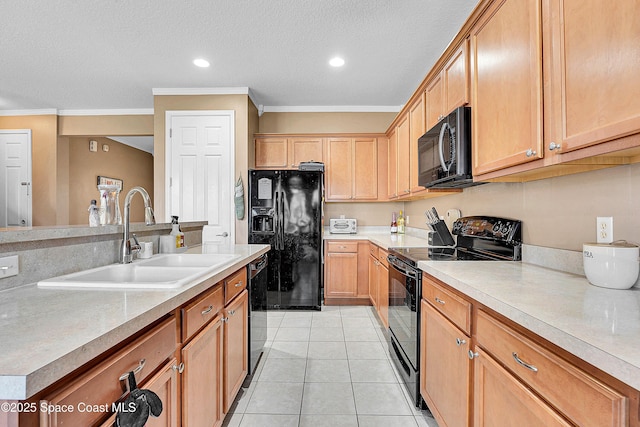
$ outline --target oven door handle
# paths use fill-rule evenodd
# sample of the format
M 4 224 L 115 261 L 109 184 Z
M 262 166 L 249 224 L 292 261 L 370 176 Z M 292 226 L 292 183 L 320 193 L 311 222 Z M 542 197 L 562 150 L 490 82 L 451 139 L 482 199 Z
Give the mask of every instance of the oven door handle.
M 399 272 L 406 276 L 410 277 L 417 280 L 418 278 L 418 274 L 416 271 L 404 268 L 403 267 L 402 263 L 398 258 L 393 255 L 388 255 L 388 260 L 391 265 Z

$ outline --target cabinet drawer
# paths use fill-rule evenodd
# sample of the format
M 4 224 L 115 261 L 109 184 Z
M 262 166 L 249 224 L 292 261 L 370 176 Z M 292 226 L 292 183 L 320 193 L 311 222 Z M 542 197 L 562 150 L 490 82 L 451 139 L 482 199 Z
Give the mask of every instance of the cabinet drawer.
M 379 262 L 383 265 L 388 269 L 388 252 L 385 250 L 381 248 L 380 247 L 378 254 L 378 258 Z
M 327 252 L 350 253 L 357 253 L 358 249 L 358 244 L 356 241 L 346 242 L 342 241 L 338 242 L 334 241 L 335 242 L 327 242 Z
M 182 336 L 184 343 L 207 323 L 215 317 L 224 306 L 224 288 L 221 283 L 215 285 L 213 289 L 204 293 L 202 296 L 182 309 L 182 323 L 183 321 Z
M 423 273 L 422 297 L 431 304 L 446 317 L 454 323 L 459 328 L 467 334 L 471 336 L 471 303 L 467 301 L 455 294 L 447 290 L 435 282 L 427 275 Z
M 590 426 L 627 426 L 628 418 L 626 398 L 622 395 L 573 365 L 535 343 L 479 309 L 476 323 L 478 344 L 485 349 L 523 381 L 535 390 L 545 399 L 577 425 Z
M 171 317 L 112 356 L 97 365 L 89 371 L 81 375 L 66 386 L 46 397 L 39 405 L 55 405 L 74 408 L 74 412 L 54 411 L 40 414 L 40 427 L 67 426 L 90 426 L 105 418 L 111 409 L 111 404 L 121 398 L 128 386 L 126 376 L 121 380 L 124 375 L 131 371 L 135 372 L 137 383 L 142 384 L 159 367 L 173 356 L 177 345 L 176 322 L 175 317 Z M 94 407 L 88 405 L 97 405 L 100 410 L 104 406 L 104 411 L 91 412 L 81 410 L 82 407 Z
M 247 271 L 244 267 L 235 273 L 224 280 L 224 284 L 225 304 L 226 305 L 237 295 L 244 290 L 247 286 Z
M 379 252 L 378 246 L 372 243 L 369 244 L 369 249 L 370 253 L 373 257 L 378 258 L 378 250 Z

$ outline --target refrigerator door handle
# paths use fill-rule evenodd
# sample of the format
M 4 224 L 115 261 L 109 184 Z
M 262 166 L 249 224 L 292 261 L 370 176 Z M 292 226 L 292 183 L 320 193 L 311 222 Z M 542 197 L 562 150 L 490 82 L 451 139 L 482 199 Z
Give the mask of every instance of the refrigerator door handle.
M 284 199 L 285 193 L 281 189 L 280 193 L 278 218 L 279 222 L 279 239 L 280 243 L 279 250 L 284 250 Z

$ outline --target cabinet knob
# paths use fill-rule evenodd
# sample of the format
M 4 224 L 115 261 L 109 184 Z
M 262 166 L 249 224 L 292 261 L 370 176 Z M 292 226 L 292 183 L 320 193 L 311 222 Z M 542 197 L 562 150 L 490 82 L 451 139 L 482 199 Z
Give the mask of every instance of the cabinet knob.
M 459 346 L 466 344 L 466 340 L 458 338 L 456 338 L 456 345 Z
M 555 150 L 559 150 L 561 148 L 561 144 L 556 144 L 555 142 L 551 142 L 549 146 L 549 150 L 551 151 Z
M 537 154 L 536 150 L 530 149 L 528 149 L 525 154 L 527 158 L 528 157 L 532 157 L 536 155 Z
M 470 351 L 469 349 L 468 354 L 469 359 L 474 360 L 472 359 L 477 358 L 479 357 L 479 353 L 475 352 L 474 353 L 471 349 Z
M 183 373 L 185 368 L 185 364 L 182 362 L 178 365 L 173 365 L 172 368 L 175 372 L 176 371 L 181 374 L 182 373 Z

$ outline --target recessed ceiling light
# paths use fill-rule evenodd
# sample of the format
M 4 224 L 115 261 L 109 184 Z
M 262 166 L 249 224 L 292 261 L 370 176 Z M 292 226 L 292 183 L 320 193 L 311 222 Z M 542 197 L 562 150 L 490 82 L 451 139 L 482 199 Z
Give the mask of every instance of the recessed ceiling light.
M 205 68 L 210 66 L 210 64 L 207 60 L 200 58 L 193 60 L 194 65 L 199 66 L 197 67 Z
M 333 57 L 329 62 L 330 65 L 334 67 L 340 67 L 344 65 L 345 63 L 344 59 L 343 59 L 339 57 Z

